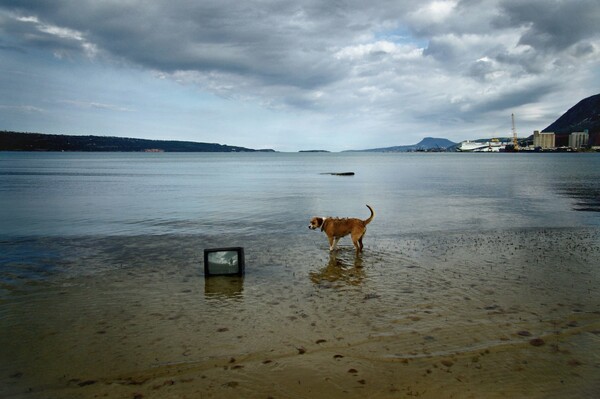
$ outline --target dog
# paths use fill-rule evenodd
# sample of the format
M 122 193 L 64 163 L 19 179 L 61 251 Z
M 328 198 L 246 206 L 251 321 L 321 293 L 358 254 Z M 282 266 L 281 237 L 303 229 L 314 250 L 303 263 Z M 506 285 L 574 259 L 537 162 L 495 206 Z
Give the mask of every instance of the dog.
M 326 233 L 329 241 L 330 251 L 334 251 L 339 240 L 343 237 L 350 234 L 353 243 L 356 250 L 357 255 L 363 251 L 363 238 L 366 232 L 366 226 L 373 220 L 375 213 L 369 205 L 366 205 L 369 209 L 371 213 L 370 217 L 364 220 L 353 218 L 314 217 L 310 220 L 309 229 L 315 230 L 319 228 Z

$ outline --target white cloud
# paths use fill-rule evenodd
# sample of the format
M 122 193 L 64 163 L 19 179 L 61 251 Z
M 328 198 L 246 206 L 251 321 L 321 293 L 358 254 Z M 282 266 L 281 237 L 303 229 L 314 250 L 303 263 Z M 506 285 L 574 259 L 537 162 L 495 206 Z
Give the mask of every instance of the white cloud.
M 98 49 L 96 45 L 87 40 L 85 36 L 81 31 L 44 22 L 37 16 L 32 15 L 24 16 L 15 15 L 13 12 L 7 14 L 15 20 L 25 25 L 30 25 L 33 29 L 23 35 L 25 41 L 41 44 L 45 46 L 52 46 L 54 55 L 58 58 L 63 58 L 70 55 L 74 51 L 82 50 L 84 54 L 91 58 L 95 57 L 98 53 Z
M 132 109 L 113 104 L 108 104 L 106 103 L 85 101 L 73 100 L 66 100 L 62 103 L 73 105 L 82 108 L 87 108 L 105 110 L 123 112 L 129 112 L 133 111 Z
M 437 0 L 426 4 L 416 10 L 416 11 L 409 13 L 409 17 L 415 21 L 421 23 L 441 23 L 450 17 L 458 2 L 451 0 Z
M 378 41 L 373 43 L 361 44 L 345 47 L 341 49 L 334 54 L 334 57 L 338 59 L 355 60 L 359 60 L 369 56 L 389 56 L 395 59 L 403 59 L 407 60 L 420 58 L 423 53 L 423 49 L 410 45 L 399 45 L 393 42 L 387 41 Z
M 42 113 L 47 112 L 43 109 L 32 105 L 0 105 L 0 110 L 4 110 L 11 111 L 29 113 Z

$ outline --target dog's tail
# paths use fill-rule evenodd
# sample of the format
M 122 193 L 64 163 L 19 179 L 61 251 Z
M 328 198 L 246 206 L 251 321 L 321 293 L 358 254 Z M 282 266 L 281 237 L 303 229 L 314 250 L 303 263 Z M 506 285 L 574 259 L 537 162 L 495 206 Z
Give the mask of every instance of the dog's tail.
M 364 221 L 365 226 L 371 222 L 375 216 L 375 213 L 371 207 L 372 206 L 366 205 L 369 209 L 371 213 L 370 217 Z

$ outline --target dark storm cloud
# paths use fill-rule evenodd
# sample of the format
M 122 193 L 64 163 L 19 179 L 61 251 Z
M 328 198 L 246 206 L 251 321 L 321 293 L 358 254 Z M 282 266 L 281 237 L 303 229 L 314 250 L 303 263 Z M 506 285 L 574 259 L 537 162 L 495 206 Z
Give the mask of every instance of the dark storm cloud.
M 272 110 L 297 110 L 333 119 L 348 118 L 323 130 L 336 130 L 342 125 L 354 127 L 358 121 L 385 131 L 396 131 L 397 124 L 413 130 L 425 123 L 432 130 L 447 127 L 447 121 L 477 121 L 513 107 L 530 105 L 529 112 L 541 116 L 541 103 L 564 97 L 552 95 L 569 89 L 572 97 L 587 93 L 598 79 L 597 69 L 600 55 L 600 6 L 596 0 L 536 0 L 524 2 L 515 0 L 378 0 L 368 3 L 358 0 L 253 1 L 225 0 L 185 1 L 0 0 L 0 51 L 6 55 L 34 52 L 56 57 L 70 60 L 61 64 L 67 70 L 77 62 L 140 71 L 151 71 L 151 75 L 195 87 L 227 99 L 250 101 Z M 112 99 L 97 101 L 92 98 L 90 102 L 111 104 L 119 102 Z
M 267 2 L 260 3 L 232 1 L 172 2 L 149 2 L 141 1 L 119 2 L 63 1 L 55 1 L 50 8 L 46 2 L 4 2 L 4 6 L 23 17 L 36 16 L 43 23 L 75 30 L 100 49 L 113 56 L 149 68 L 169 73 L 177 71 L 217 72 L 249 77 L 264 84 L 287 85 L 308 88 L 324 85 L 339 78 L 344 72 L 344 66 L 332 58 L 324 59 L 338 38 L 369 28 L 369 21 L 350 18 L 341 7 L 326 2 L 304 3 L 299 5 L 295 3 Z M 21 36 L 27 44 L 69 50 L 68 46 L 52 37 L 35 32 L 25 35 L 19 32 L 20 27 L 12 26 L 12 33 Z
M 475 115 L 488 112 L 492 112 L 514 109 L 520 106 L 537 102 L 557 88 L 555 83 L 540 83 L 509 89 L 508 91 L 492 95 L 486 96 L 474 106 L 468 110 L 468 113 Z
M 405 25 L 414 36 L 426 39 L 428 44 L 422 53 L 445 63 L 448 69 L 470 69 L 478 80 L 482 65 L 472 64 L 479 58 L 487 56 L 512 66 L 518 56 L 499 45 L 481 42 L 469 42 L 469 35 L 494 35 L 493 30 L 522 29 L 519 44 L 533 46 L 535 54 L 525 54 L 520 61 L 527 73 L 535 73 L 534 64 L 545 61 L 537 56 L 538 52 L 554 52 L 579 43 L 573 54 L 588 54 L 596 49 L 591 44 L 583 45 L 581 41 L 598 36 L 599 8 L 595 0 L 579 1 L 501 1 L 496 9 L 494 1 L 465 0 L 461 1 L 405 2 L 382 1 L 367 7 L 361 2 L 346 1 L 338 2 L 315 1 L 295 2 L 244 2 L 224 0 L 195 2 L 145 1 L 103 2 L 81 0 L 29 1 L 6 0 L 0 5 L 16 15 L 39 18 L 39 23 L 70 30 L 81 35 L 79 40 L 34 29 L 33 24 L 20 21 L 20 26 L 4 18 L 3 29 L 21 38 L 25 44 L 64 52 L 95 49 L 116 58 L 162 72 L 191 71 L 243 77 L 252 84 L 291 86 L 306 89 L 318 88 L 346 78 L 351 66 L 331 56 L 336 49 L 358 42 L 362 36 L 369 38 L 376 32 Z
M 7 15 L 0 14 L 0 32 L 4 38 L 0 43 L 4 44 L 3 48 L 14 50 L 24 53 L 32 49 L 45 50 L 49 50 L 56 56 L 61 57 L 70 54 L 89 53 L 95 47 L 90 43 L 86 41 L 81 33 L 68 28 L 60 27 L 42 22 L 37 17 L 29 15 L 8 17 Z
M 563 50 L 579 42 L 599 36 L 600 30 L 600 8 L 597 0 L 565 0 L 561 1 L 555 0 L 537 0 L 529 1 L 512 0 L 500 2 L 501 16 L 495 20 L 495 25 L 500 28 L 513 27 L 523 27 L 525 30 L 520 39 L 520 44 L 528 45 L 539 51 L 550 51 Z
M 168 73 L 179 71 L 194 71 L 205 74 L 213 72 L 247 78 L 255 84 L 291 86 L 306 89 L 316 88 L 347 77 L 349 66 L 331 56 L 339 48 L 372 37 L 373 33 L 397 26 L 402 17 L 420 1 L 381 1 L 374 5 L 352 0 L 331 2 L 314 0 L 297 2 L 212 0 L 177 2 L 161 0 L 151 2 L 139 0 L 117 2 L 76 0 L 37 1 L 22 1 L 6 0 L 0 6 L 16 15 L 38 17 L 41 23 L 67 28 L 81 33 L 85 40 L 107 55 L 148 68 Z M 69 47 L 49 41 L 36 43 L 50 49 L 54 46 Z M 22 37 L 24 41 L 34 44 L 29 38 Z

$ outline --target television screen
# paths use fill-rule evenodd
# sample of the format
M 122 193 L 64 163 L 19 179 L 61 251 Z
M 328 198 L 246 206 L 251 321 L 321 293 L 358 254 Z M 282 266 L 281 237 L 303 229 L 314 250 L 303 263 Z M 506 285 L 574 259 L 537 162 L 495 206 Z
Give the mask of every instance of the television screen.
M 205 276 L 218 275 L 240 275 L 244 273 L 244 252 L 242 247 L 233 247 L 229 248 L 204 249 L 204 266 Z

